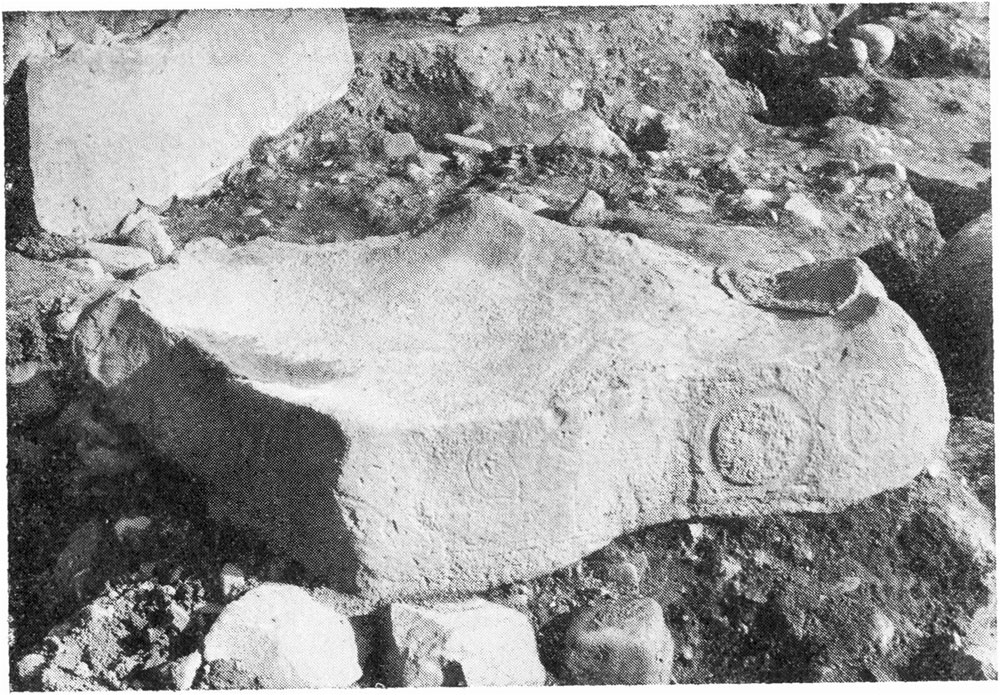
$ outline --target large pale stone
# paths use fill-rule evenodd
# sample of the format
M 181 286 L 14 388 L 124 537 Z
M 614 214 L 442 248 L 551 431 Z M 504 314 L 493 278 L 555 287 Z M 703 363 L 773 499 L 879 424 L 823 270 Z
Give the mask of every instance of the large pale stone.
M 463 685 L 474 687 L 494 687 L 524 685 L 545 685 L 545 672 L 539 659 L 533 628 L 527 617 L 514 609 L 491 603 L 478 598 L 462 602 L 437 604 L 429 607 L 405 604 L 394 604 L 389 607 L 386 670 L 393 685 L 404 687 L 425 686 L 433 687 Z
M 486 195 L 422 233 L 314 248 L 262 239 L 240 249 L 204 249 L 148 274 L 86 316 L 76 331 L 76 348 L 119 419 L 134 424 L 163 452 L 208 481 L 211 510 L 252 528 L 346 590 L 385 596 L 506 583 L 552 570 L 599 548 L 625 531 L 693 515 L 829 510 L 906 482 L 941 456 L 949 422 L 944 387 L 935 359 L 913 322 L 884 292 L 862 263 L 822 264 L 775 278 L 770 300 L 766 283 L 728 271 L 732 296 L 716 282 L 716 271 L 680 253 L 623 234 L 563 226 Z
M 136 205 L 137 199 L 154 206 L 169 200 L 172 195 L 187 196 L 245 155 L 255 138 L 280 132 L 298 117 L 342 95 L 353 72 L 353 59 L 343 13 L 339 10 L 189 11 L 137 41 L 105 45 L 78 43 L 62 57 L 29 56 L 27 82 L 31 169 L 34 179 L 34 202 L 39 222 L 48 231 L 67 234 L 78 228 L 90 236 L 108 235 Z
M 236 670 L 250 682 L 255 682 L 266 688 L 343 688 L 353 684 L 362 676 L 353 628 L 347 618 L 334 609 L 315 600 L 301 587 L 271 583 L 261 585 L 226 607 L 205 637 L 204 658 L 210 669 L 216 664 L 225 663 L 230 671 Z

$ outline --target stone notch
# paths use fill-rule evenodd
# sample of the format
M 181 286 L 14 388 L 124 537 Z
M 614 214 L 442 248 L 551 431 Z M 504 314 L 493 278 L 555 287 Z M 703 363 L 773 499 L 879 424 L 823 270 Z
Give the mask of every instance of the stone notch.
M 936 359 L 909 316 L 869 284 L 861 281 L 857 297 L 833 313 L 772 312 L 731 298 L 715 281 L 715 270 L 677 252 L 623 234 L 565 226 L 530 214 L 492 196 L 483 195 L 418 236 L 403 235 L 314 248 L 262 239 L 237 249 L 201 249 L 146 275 L 90 312 L 74 337 L 78 357 L 105 392 L 115 416 L 136 426 L 159 450 L 205 480 L 211 511 L 254 530 L 344 591 L 386 597 L 473 590 L 539 575 L 578 559 L 631 529 L 694 515 L 750 515 L 796 511 L 827 511 L 905 483 L 941 456 L 950 417 Z M 819 286 L 830 283 L 822 265 L 807 272 Z

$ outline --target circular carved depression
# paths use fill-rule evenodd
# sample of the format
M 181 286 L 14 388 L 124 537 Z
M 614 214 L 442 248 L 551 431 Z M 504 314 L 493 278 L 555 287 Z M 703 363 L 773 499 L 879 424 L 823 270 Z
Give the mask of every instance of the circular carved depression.
M 759 485 L 780 478 L 788 471 L 803 462 L 811 447 L 812 431 L 803 407 L 789 395 L 781 393 L 769 393 L 751 397 L 742 401 L 721 418 L 712 434 L 711 447 L 713 460 L 722 475 L 728 482 L 739 485 Z

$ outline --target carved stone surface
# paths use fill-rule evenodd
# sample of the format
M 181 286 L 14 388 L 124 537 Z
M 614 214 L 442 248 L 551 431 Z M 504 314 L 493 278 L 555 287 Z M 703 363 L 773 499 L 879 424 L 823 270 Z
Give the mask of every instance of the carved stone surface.
M 944 387 L 934 356 L 910 318 L 890 300 L 861 263 L 852 275 L 856 286 L 835 293 L 835 310 L 819 313 L 762 309 L 716 285 L 715 271 L 676 251 L 603 230 L 570 228 L 532 215 L 491 196 L 484 195 L 422 234 L 311 248 L 261 239 L 240 249 L 201 249 L 146 275 L 84 317 L 76 333 L 76 350 L 94 378 L 105 386 L 111 410 L 206 482 L 212 512 L 259 531 L 272 543 L 345 590 L 381 597 L 475 588 L 536 576 L 594 551 L 625 531 L 693 515 L 831 510 L 906 482 L 941 457 L 949 422 Z M 827 285 L 822 264 L 804 273 Z M 768 306 L 765 282 L 754 300 Z
M 26 85 L 34 201 L 38 220 L 46 231 L 67 235 L 77 229 L 89 236 L 109 235 L 138 201 L 159 206 L 175 195 L 187 196 L 245 155 L 256 137 L 280 133 L 298 117 L 344 94 L 355 67 L 342 10 L 255 11 L 194 11 L 183 14 L 137 40 L 100 44 L 77 42 L 62 57 L 29 55 Z

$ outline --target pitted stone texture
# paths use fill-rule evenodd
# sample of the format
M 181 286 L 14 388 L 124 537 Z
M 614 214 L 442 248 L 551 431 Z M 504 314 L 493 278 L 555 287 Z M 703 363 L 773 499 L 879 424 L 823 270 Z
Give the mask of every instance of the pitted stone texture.
M 240 249 L 180 252 L 178 263 L 150 272 L 86 317 L 77 332 L 76 347 L 119 419 L 135 424 L 161 451 L 211 482 L 211 510 L 260 532 L 317 573 L 336 580 L 345 591 L 388 596 L 498 585 L 538 575 L 579 559 L 628 530 L 692 515 L 830 510 L 906 482 L 940 458 L 948 428 L 947 404 L 937 363 L 913 322 L 874 285 L 861 283 L 855 300 L 832 315 L 768 311 L 731 298 L 714 280 L 714 271 L 680 252 L 603 230 L 570 228 L 484 195 L 417 237 L 369 239 L 345 245 L 310 247 L 260 240 Z
M 348 619 L 332 608 L 314 599 L 301 587 L 279 584 L 262 584 L 226 607 L 205 637 L 204 659 L 208 666 L 210 679 L 213 670 L 225 671 L 228 678 L 239 678 L 266 688 L 343 688 L 353 685 L 362 676 L 354 632 Z
M 27 87 L 35 213 L 44 230 L 67 235 L 77 228 L 90 237 L 110 234 L 139 201 L 155 206 L 168 201 L 172 195 L 187 196 L 245 155 L 255 138 L 284 130 L 293 120 L 342 95 L 353 72 L 353 59 L 342 10 L 280 11 L 244 10 L 236 11 L 193 11 L 184 14 L 135 42 L 101 45 L 78 43 L 62 57 L 28 57 Z
M 386 669 L 392 685 L 403 687 L 433 687 L 462 685 L 484 687 L 527 685 L 541 686 L 545 684 L 545 672 L 539 659 L 534 633 L 528 618 L 518 611 L 476 598 L 464 602 L 440 603 L 428 607 L 405 604 L 394 604 L 389 607 Z
M 563 676 L 573 684 L 586 685 L 633 685 L 670 683 L 673 663 L 673 639 L 666 625 L 661 607 L 654 599 L 648 598 L 614 600 L 581 610 L 575 617 L 566 634 L 563 658 Z

